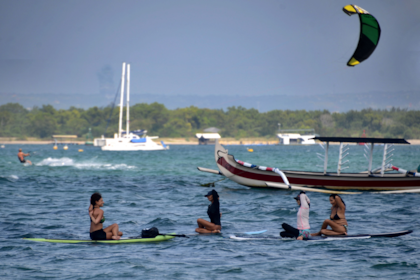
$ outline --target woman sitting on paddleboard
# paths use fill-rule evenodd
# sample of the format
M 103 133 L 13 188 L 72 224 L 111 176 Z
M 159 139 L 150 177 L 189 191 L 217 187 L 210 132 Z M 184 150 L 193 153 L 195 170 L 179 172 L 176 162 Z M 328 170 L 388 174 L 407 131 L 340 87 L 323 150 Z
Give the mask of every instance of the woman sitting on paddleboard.
M 214 190 L 210 191 L 209 191 L 207 195 L 205 195 L 211 203 L 208 207 L 207 213 L 210 219 L 210 222 L 200 218 L 197 220 L 198 228 L 195 229 L 196 232 L 201 233 L 220 233 L 221 229 L 221 223 L 220 219 L 222 214 L 220 213 L 220 209 L 219 198 L 218 193 Z
M 344 202 L 339 195 L 335 194 L 331 194 L 329 198 L 331 205 L 332 205 L 331 210 L 330 219 L 326 219 L 323 223 L 321 229 L 318 233 L 312 234 L 314 236 L 323 234 L 326 235 L 347 235 L 348 224 L 345 215 L 346 206 Z M 328 226 L 330 226 L 331 230 L 327 229 Z
M 90 236 L 92 240 L 108 240 L 112 239 L 115 240 L 119 240 L 123 233 L 119 231 L 118 224 L 115 223 L 103 229 L 103 224 L 105 220 L 104 213 L 103 209 L 99 209 L 104 205 L 103 199 L 100 193 L 94 193 L 91 197 L 91 204 L 89 207 L 89 214 L 91 221 L 90 232 Z
M 301 191 L 298 196 L 294 198 L 299 206 L 299 210 L 297 214 L 297 229 L 285 223 L 282 224 L 284 231 L 280 232 L 280 234 L 283 238 L 286 237 L 295 238 L 298 240 L 303 240 L 303 238 L 308 238 L 310 235 L 309 215 L 310 201 L 306 195 L 304 191 Z

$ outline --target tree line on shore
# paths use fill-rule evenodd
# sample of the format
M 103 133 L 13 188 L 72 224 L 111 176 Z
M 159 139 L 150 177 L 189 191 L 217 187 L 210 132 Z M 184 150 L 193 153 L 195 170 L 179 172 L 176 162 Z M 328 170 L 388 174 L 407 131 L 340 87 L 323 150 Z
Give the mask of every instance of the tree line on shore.
M 217 127 L 222 137 L 232 137 L 237 139 L 251 137 L 264 137 L 273 138 L 279 129 L 315 129 L 316 133 L 322 136 L 359 137 L 365 129 L 367 137 L 378 137 L 416 139 L 420 139 L 420 111 L 395 108 L 387 110 L 364 109 L 359 111 L 350 111 L 341 113 L 324 110 L 309 111 L 303 110 L 277 110 L 261 113 L 254 109 L 248 109 L 241 107 L 230 107 L 226 110 L 218 109 L 201 109 L 194 106 L 172 110 L 167 109 L 163 104 L 155 103 L 149 104 L 141 103 L 130 107 L 130 130 L 141 129 L 146 129 L 149 135 L 158 135 L 162 137 L 176 137 L 189 138 L 209 127 Z M 101 108 L 95 107 L 84 109 L 72 107 L 66 110 L 56 110 L 52 105 L 45 105 L 28 110 L 18 103 L 8 103 L 0 107 L 0 137 L 16 137 L 23 140 L 30 136 L 42 139 L 50 139 L 55 134 L 86 136 L 87 132 L 91 127 L 93 137 L 113 137 L 114 133 L 118 131 L 119 109 L 111 106 Z

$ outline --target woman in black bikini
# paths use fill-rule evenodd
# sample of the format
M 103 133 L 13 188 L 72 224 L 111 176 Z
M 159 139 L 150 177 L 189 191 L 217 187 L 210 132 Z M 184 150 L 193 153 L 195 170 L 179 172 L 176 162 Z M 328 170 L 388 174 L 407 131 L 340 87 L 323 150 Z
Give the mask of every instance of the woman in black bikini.
M 90 232 L 90 236 L 92 240 L 108 240 L 112 239 L 115 240 L 119 240 L 123 233 L 119 231 L 118 223 L 113 224 L 104 229 L 103 228 L 103 224 L 105 220 L 104 211 L 100 208 L 105 204 L 100 193 L 94 193 L 91 197 L 91 204 L 89 207 L 89 214 L 91 221 Z
M 344 202 L 339 195 L 335 194 L 331 194 L 329 198 L 331 205 L 332 205 L 331 210 L 330 219 L 326 219 L 323 223 L 321 229 L 318 233 L 310 234 L 313 236 L 324 234 L 325 235 L 347 235 L 347 231 L 348 225 L 345 215 L 346 206 Z M 326 228 L 330 225 L 331 230 Z
M 196 232 L 201 233 L 220 233 L 221 229 L 221 223 L 220 219 L 222 214 L 220 213 L 220 209 L 219 198 L 218 193 L 214 190 L 210 191 L 209 191 L 207 195 L 205 195 L 211 203 L 208 207 L 208 209 L 207 213 L 210 219 L 210 222 L 200 218 L 197 220 L 198 228 L 195 229 Z

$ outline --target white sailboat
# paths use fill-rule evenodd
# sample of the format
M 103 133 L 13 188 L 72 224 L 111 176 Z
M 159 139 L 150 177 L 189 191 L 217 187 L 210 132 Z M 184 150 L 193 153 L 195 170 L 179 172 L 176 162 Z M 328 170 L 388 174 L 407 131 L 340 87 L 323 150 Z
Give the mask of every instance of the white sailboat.
M 108 139 L 104 139 L 104 145 L 100 148 L 104 151 L 147 151 L 164 150 L 168 150 L 170 146 L 166 146 L 161 140 L 161 145 L 156 143 L 151 139 L 156 139 L 160 137 L 154 136 L 150 137 L 145 135 L 138 135 L 130 131 L 129 125 L 130 121 L 129 114 L 129 107 L 130 85 L 130 64 L 127 64 L 127 80 L 125 80 L 125 75 L 126 63 L 123 63 L 122 70 L 120 102 L 119 127 L 118 134 L 116 133 L 114 134 L 114 138 Z M 124 91 L 124 85 L 126 81 L 127 85 L 126 124 L 126 128 L 125 132 L 122 128 Z

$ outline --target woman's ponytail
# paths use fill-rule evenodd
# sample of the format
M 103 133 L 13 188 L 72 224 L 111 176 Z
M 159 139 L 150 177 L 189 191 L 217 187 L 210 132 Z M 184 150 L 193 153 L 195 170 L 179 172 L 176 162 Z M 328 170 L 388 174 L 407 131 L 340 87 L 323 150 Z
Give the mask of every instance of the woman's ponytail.
M 100 193 L 96 192 L 97 193 L 92 194 L 90 201 L 93 208 L 95 206 L 96 202 L 100 200 L 102 197 Z

